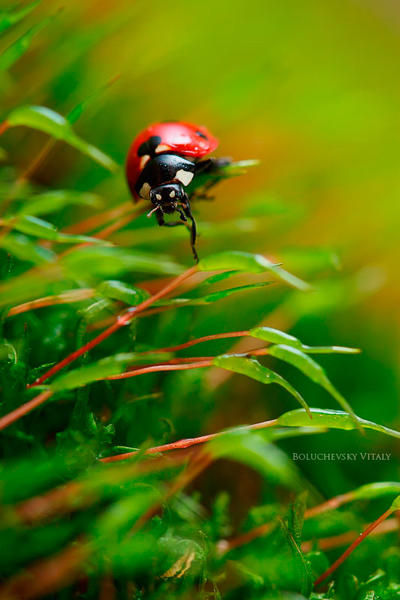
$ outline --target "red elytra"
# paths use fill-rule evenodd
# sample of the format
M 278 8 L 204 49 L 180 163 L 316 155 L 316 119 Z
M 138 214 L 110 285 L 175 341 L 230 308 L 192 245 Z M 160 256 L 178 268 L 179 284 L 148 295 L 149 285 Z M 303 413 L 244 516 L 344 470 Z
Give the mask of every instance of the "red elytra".
M 157 153 L 168 152 L 175 153 L 190 158 L 197 159 L 202 157 L 213 151 L 218 145 L 218 139 L 213 136 L 204 126 L 200 126 L 182 121 L 176 122 L 171 121 L 152 124 L 138 134 L 131 145 L 127 156 L 126 167 L 126 173 L 130 188 L 133 190 L 142 170 L 142 157 L 138 152 L 140 147 L 147 142 L 150 138 L 157 137 L 161 138 L 160 145 L 160 149 L 155 150 Z M 138 199 L 138 195 L 134 192 L 134 196 Z

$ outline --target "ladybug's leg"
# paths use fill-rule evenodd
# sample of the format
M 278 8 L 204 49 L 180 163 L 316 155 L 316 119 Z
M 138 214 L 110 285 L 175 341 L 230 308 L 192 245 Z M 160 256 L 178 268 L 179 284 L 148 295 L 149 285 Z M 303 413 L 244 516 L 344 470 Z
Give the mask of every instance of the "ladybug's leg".
M 155 213 L 157 220 L 159 226 L 161 226 L 165 225 L 165 223 L 162 211 L 161 210 L 157 210 Z
M 209 190 L 221 181 L 222 177 L 218 175 L 218 171 L 220 168 L 231 164 L 232 160 L 226 157 L 224 158 L 212 158 L 197 162 L 195 166 L 196 170 L 196 175 L 200 174 L 203 175 L 209 175 L 212 177 L 206 181 L 199 191 L 194 191 L 191 195 L 191 199 L 196 200 L 214 201 L 214 196 L 210 196 L 208 193 Z
M 221 158 L 213 158 L 207 159 L 200 161 L 195 164 L 195 174 L 204 173 L 212 173 L 216 171 L 222 167 L 226 166 L 232 163 L 232 159 L 226 157 Z
M 182 221 L 187 222 L 187 219 L 182 209 L 178 207 L 177 210 L 179 213 L 182 220 Z
M 197 175 L 200 173 L 206 173 L 213 169 L 214 165 L 214 163 L 216 159 L 206 159 L 195 163 L 195 175 Z
M 190 197 L 192 200 L 201 201 L 209 201 L 211 202 L 215 200 L 215 196 L 210 195 L 207 193 L 207 189 L 209 189 L 214 186 L 217 182 L 212 182 L 212 184 L 208 186 L 203 186 L 203 190 L 201 193 L 196 191 L 192 193 Z
M 216 196 L 209 195 L 208 190 L 215 186 L 219 182 L 221 178 L 214 178 L 208 181 L 198 190 L 196 190 L 190 195 L 190 199 L 198 201 L 198 200 L 207 201 L 214 201 Z
M 190 219 L 192 224 L 191 227 L 191 246 L 194 259 L 196 263 L 200 261 L 195 247 L 197 236 L 197 231 L 196 222 L 192 214 L 189 199 L 190 198 L 186 197 L 184 211 L 186 216 Z

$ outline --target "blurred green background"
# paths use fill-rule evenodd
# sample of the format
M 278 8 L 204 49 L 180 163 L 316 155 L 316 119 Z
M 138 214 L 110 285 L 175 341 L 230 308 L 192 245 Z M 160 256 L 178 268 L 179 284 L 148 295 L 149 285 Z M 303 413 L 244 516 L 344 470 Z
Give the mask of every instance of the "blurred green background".
M 331 378 L 360 416 L 400 429 L 397 388 L 399 297 L 399 107 L 400 9 L 397 2 L 344 0 L 220 1 L 132 1 L 69 0 L 60 12 L 56 2 L 42 2 L 28 19 L 32 24 L 53 13 L 55 18 L 33 38 L 29 52 L 2 78 L 3 114 L 20 104 L 40 104 L 65 114 L 116 76 L 120 77 L 89 105 L 74 129 L 122 164 L 134 135 L 153 120 L 182 119 L 205 125 L 220 139 L 219 156 L 260 159 L 260 166 L 217 187 L 215 202 L 196 206 L 200 230 L 199 255 L 226 249 L 241 249 L 265 254 L 314 284 L 314 290 L 306 294 L 273 286 L 246 296 L 246 304 L 235 298 L 222 301 L 226 323 L 213 309 L 182 310 L 185 339 L 215 331 L 242 329 L 262 323 L 291 331 L 310 344 L 337 344 L 361 347 L 361 356 L 322 358 Z M 121 430 L 119 442 L 136 446 L 150 436 L 159 440 L 173 426 L 172 439 L 277 416 L 294 405 L 285 393 L 224 372 L 169 374 L 168 401 L 162 407 L 139 403 L 133 415 L 141 424 L 142 439 Z M 306 463 L 298 465 L 326 497 L 370 481 L 397 478 L 400 447 L 376 434 L 334 433 L 281 443 L 287 450 L 390 451 L 393 459 L 387 463 Z M 32 176 L 36 185 L 98 192 L 111 208 L 129 199 L 123 175 L 112 176 L 66 145 L 59 144 Z M 186 232 L 160 229 L 141 216 L 111 238 L 117 245 L 166 252 L 189 264 L 191 260 Z M 44 145 L 45 135 L 20 128 L 7 134 L 3 146 L 20 173 Z M 311 406 L 332 407 L 332 399 L 289 367 L 281 372 L 297 385 Z M 239 472 L 215 465 L 200 483 L 213 497 L 219 488 L 231 487 Z M 174 340 L 173 322 L 167 316 L 154 323 L 145 319 L 138 324 L 143 337 L 150 339 L 162 330 L 166 343 Z M 250 505 L 258 495 L 256 476 L 243 469 L 242 488 L 235 492 Z M 93 214 L 93 209 L 72 207 L 53 219 L 60 228 Z M 226 341 L 192 350 L 205 355 L 233 347 Z M 4 48 L 27 28 L 24 21 L 1 42 Z M 216 392 L 206 407 L 200 399 L 204 385 L 211 385 Z

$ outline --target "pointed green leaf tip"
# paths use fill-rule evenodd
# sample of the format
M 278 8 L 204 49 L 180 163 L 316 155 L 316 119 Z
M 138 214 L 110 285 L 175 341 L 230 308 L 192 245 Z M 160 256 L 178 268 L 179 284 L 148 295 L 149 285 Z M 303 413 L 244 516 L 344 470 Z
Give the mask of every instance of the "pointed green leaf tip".
M 234 270 L 254 273 L 271 272 L 280 280 L 300 290 L 306 291 L 311 287 L 305 282 L 283 269 L 278 265 L 273 263 L 262 255 L 249 253 L 240 251 L 227 251 L 206 257 L 199 262 L 198 267 L 200 271 L 229 270 Z
M 355 420 L 355 415 L 351 407 L 345 399 L 333 385 L 327 376 L 323 368 L 312 358 L 297 348 L 283 344 L 280 344 L 269 347 L 268 354 L 286 362 L 294 366 L 302 372 L 315 383 L 321 386 L 332 395 L 343 409 L 346 410 Z
M 400 432 L 368 420 L 361 418 L 356 415 L 354 417 L 345 412 L 337 410 L 330 410 L 311 408 L 312 420 L 310 423 L 309 415 L 302 409 L 298 409 L 285 413 L 279 417 L 277 421 L 278 425 L 292 427 L 321 427 L 346 430 L 351 430 L 363 428 L 373 430 L 396 438 L 400 438 Z
M 8 115 L 7 122 L 10 127 L 21 126 L 29 127 L 46 133 L 56 139 L 64 142 L 70 145 L 89 157 L 93 160 L 112 172 L 116 171 L 118 166 L 109 156 L 105 154 L 96 147 L 90 144 L 78 136 L 73 130 L 69 122 L 62 116 L 56 112 L 46 107 L 38 106 L 23 106 L 15 109 Z
M 215 366 L 234 372 L 245 375 L 264 384 L 275 383 L 281 386 L 294 396 L 299 403 L 304 407 L 304 408 L 311 419 L 311 414 L 310 409 L 304 399 L 291 384 L 278 374 L 264 366 L 260 364 L 256 359 L 239 356 L 223 355 L 215 358 L 213 362 Z
M 257 283 L 221 290 L 202 296 L 197 297 L 175 298 L 165 300 L 161 300 L 155 303 L 154 306 L 192 306 L 205 305 L 213 303 L 237 293 L 267 286 L 271 282 L 257 282 Z
M 283 344 L 300 350 L 307 353 L 316 354 L 326 354 L 335 353 L 352 354 L 359 353 L 360 349 L 338 346 L 309 346 L 304 344 L 297 338 L 285 332 L 269 327 L 257 327 L 250 330 L 249 334 L 253 337 L 275 344 Z
M 397 511 L 400 510 L 400 495 L 396 497 L 391 506 L 391 510 L 393 511 Z
M 398 493 L 400 492 L 400 482 L 375 482 L 368 484 L 362 486 L 351 492 L 352 498 L 353 500 L 368 499 L 373 499 L 387 494 Z

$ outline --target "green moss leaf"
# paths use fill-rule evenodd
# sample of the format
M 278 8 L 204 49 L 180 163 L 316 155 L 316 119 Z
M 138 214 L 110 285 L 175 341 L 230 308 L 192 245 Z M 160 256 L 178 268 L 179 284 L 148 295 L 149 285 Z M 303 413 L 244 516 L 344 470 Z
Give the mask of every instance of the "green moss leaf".
M 118 300 L 132 306 L 135 306 L 139 304 L 149 297 L 149 293 L 143 289 L 131 286 L 123 282 L 116 280 L 103 281 L 98 288 L 98 292 L 103 295 L 114 300 Z
M 13 110 L 7 117 L 7 122 L 10 127 L 21 126 L 29 127 L 46 133 L 55 139 L 65 142 L 91 158 L 93 160 L 112 172 L 118 168 L 117 164 L 108 156 L 98 149 L 78 136 L 73 130 L 70 123 L 62 116 L 56 112 L 46 107 L 40 106 L 22 106 Z
M 9 234 L 1 239 L 0 240 L 0 246 L 8 252 L 16 257 L 20 260 L 30 262 L 34 264 L 40 264 L 55 261 L 56 255 L 50 250 L 34 243 L 32 240 L 25 236 L 20 234 L 15 235 L 13 234 Z
M 393 512 L 395 511 L 399 511 L 400 509 L 400 495 L 398 496 L 397 496 L 390 507 Z
M 137 519 L 156 502 L 160 499 L 160 494 L 157 489 L 149 486 L 141 486 L 132 494 L 128 494 L 108 507 L 93 524 L 91 528 L 92 534 L 94 538 L 94 543 L 98 546 L 106 548 L 111 542 L 120 541 L 121 537 L 121 533 L 127 533 Z
M 154 304 L 160 306 L 181 306 L 179 305 L 188 306 L 192 306 L 207 305 L 213 303 L 237 293 L 267 286 L 270 282 L 257 282 L 259 283 L 250 284 L 224 290 L 221 290 L 207 294 L 203 296 L 192 298 L 175 298 L 167 300 L 161 300 Z
M 198 268 L 202 271 L 225 270 L 234 270 L 255 273 L 260 273 L 267 272 L 271 273 L 280 280 L 298 289 L 303 290 L 309 289 L 309 285 L 300 279 L 286 271 L 278 265 L 273 263 L 263 256 L 259 254 L 255 254 L 239 251 L 228 251 L 206 257 L 199 262 Z
M 26 201 L 17 212 L 15 216 L 24 216 L 26 215 L 35 216 L 39 214 L 49 214 L 57 212 L 72 205 L 77 205 L 88 206 L 98 208 L 102 206 L 102 201 L 100 197 L 92 193 L 79 192 L 72 190 L 51 190 L 33 196 Z
M 256 359 L 237 356 L 227 355 L 223 355 L 215 358 L 213 362 L 215 366 L 237 373 L 245 375 L 262 383 L 267 384 L 274 383 L 284 388 L 308 411 L 310 411 L 308 405 L 304 399 L 291 384 L 278 374 L 262 365 Z
M 364 485 L 351 492 L 353 500 L 357 500 L 373 499 L 389 494 L 396 493 L 400 493 L 400 482 L 376 482 Z
M 297 338 L 285 332 L 269 327 L 258 327 L 250 330 L 249 334 L 254 337 L 275 344 L 283 344 L 300 350 L 306 353 L 317 354 L 325 354 L 336 353 L 351 354 L 358 353 L 360 349 L 337 346 L 309 346 L 304 344 Z
M 355 415 L 355 418 L 347 413 L 342 411 L 311 408 L 312 421 L 306 411 L 302 409 L 295 410 L 285 413 L 279 417 L 277 421 L 279 425 L 293 427 L 311 426 L 347 430 L 353 430 L 357 428 L 364 428 L 374 430 L 392 437 L 400 438 L 400 432 L 386 427 L 371 421 L 359 417 Z
M 208 446 L 208 451 L 216 457 L 226 457 L 248 465 L 258 471 L 270 481 L 284 485 L 290 489 L 299 490 L 304 489 L 304 485 L 298 472 L 294 464 L 282 450 L 276 446 L 266 441 L 261 434 L 248 431 L 237 430 L 235 431 L 228 431 L 223 435 L 212 442 Z
M 83 272 L 88 276 L 101 277 L 108 277 L 117 275 L 129 271 L 135 271 L 141 273 L 148 273 L 173 275 L 182 273 L 182 267 L 167 256 L 125 249 L 100 246 L 90 246 L 71 252 L 63 258 L 62 263 L 66 270 L 73 278 L 80 278 Z
M 58 377 L 52 384 L 51 388 L 55 391 L 74 389 L 86 385 L 91 382 L 103 379 L 109 376 L 115 375 L 124 371 L 126 366 L 134 361 L 135 355 L 131 353 L 122 353 L 109 357 L 107 357 L 91 364 L 82 366 Z
M 321 386 L 332 395 L 341 406 L 354 417 L 355 416 L 351 407 L 345 399 L 330 381 L 322 367 L 312 358 L 297 348 L 291 346 L 279 344 L 271 347 L 268 351 L 270 355 L 282 360 L 292 365 L 298 369 L 314 382 Z
M 26 215 L 15 219 L 11 218 L 4 221 L 4 224 L 13 229 L 15 229 L 21 232 L 38 238 L 60 243 L 82 243 L 89 242 L 98 244 L 100 243 L 104 244 L 104 241 L 89 236 L 68 234 L 59 232 L 54 225 L 44 220 L 34 216 Z

